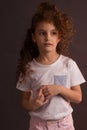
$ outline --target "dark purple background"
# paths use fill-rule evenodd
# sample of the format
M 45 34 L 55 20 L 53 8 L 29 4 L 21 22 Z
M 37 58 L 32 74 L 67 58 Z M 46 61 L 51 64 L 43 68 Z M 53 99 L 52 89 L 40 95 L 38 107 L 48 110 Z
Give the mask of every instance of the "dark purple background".
M 30 24 L 30 22 L 31 18 L 37 7 L 39 3 L 43 1 L 44 0 L 30 0 L 32 1 L 26 0 L 2 0 L 4 1 L 0 1 L 0 50 L 0 114 L 0 130 L 28 130 L 28 121 L 29 117 L 27 113 L 21 106 L 21 93 L 15 88 L 16 84 L 16 68 L 17 62 L 19 55 L 19 51 L 21 47 L 21 44 L 24 40 L 27 29 Z M 73 43 L 70 50 L 73 58 L 77 63 L 83 74 L 86 80 L 87 80 L 87 1 L 85 0 L 80 1 L 78 0 L 54 0 L 52 1 L 56 3 L 57 7 L 66 13 L 73 18 L 73 21 L 77 30 L 77 32 L 73 41 Z M 82 85 L 83 98 L 83 102 L 79 104 L 73 104 L 74 110 L 73 115 L 75 123 L 76 130 L 87 130 L 87 83 L 86 83 Z

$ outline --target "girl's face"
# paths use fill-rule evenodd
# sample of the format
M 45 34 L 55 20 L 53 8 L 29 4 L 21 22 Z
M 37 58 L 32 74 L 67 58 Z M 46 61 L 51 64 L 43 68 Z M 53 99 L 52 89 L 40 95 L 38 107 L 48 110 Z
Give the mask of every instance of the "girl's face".
M 56 52 L 56 48 L 58 43 L 59 43 L 60 40 L 58 31 L 54 25 L 53 23 L 44 22 L 40 22 L 37 26 L 35 32 L 32 36 L 34 41 L 37 45 L 40 53 L 44 53 L 44 54 L 48 52 Z

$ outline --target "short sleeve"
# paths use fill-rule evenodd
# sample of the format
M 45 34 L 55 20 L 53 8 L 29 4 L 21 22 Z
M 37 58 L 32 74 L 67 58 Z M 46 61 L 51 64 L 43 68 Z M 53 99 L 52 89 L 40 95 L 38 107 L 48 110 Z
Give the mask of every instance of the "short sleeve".
M 85 82 L 86 82 L 78 66 L 75 61 L 71 60 L 69 64 L 69 68 L 70 80 L 70 86 L 80 85 L 81 84 Z
M 29 77 L 30 76 L 24 76 L 21 74 L 20 73 L 19 80 L 17 82 L 16 87 L 17 89 L 23 91 L 28 92 L 30 90 L 31 86 L 31 81 Z

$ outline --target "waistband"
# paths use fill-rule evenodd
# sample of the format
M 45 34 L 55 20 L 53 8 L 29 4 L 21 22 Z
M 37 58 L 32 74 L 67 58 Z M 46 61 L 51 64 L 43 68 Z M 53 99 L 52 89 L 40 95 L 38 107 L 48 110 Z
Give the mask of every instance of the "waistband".
M 55 120 L 44 120 L 39 117 L 35 116 L 31 116 L 31 120 L 34 120 L 46 123 L 50 123 L 48 124 L 52 123 L 55 123 L 60 122 L 58 123 L 65 121 L 63 120 L 67 120 L 68 118 L 68 120 L 72 119 L 72 114 L 70 114 L 66 116 L 61 119 Z

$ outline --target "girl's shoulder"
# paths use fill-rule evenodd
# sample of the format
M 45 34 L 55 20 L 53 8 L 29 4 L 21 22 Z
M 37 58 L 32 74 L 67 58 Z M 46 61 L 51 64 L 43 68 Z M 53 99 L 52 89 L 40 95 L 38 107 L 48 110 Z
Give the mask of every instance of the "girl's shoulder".
M 71 63 L 72 64 L 76 62 L 72 59 L 72 58 L 67 56 L 61 55 L 61 60 L 66 63 Z
M 61 58 L 62 64 L 63 64 L 69 68 L 70 69 L 77 68 L 78 66 L 75 60 L 70 57 L 62 55 Z

